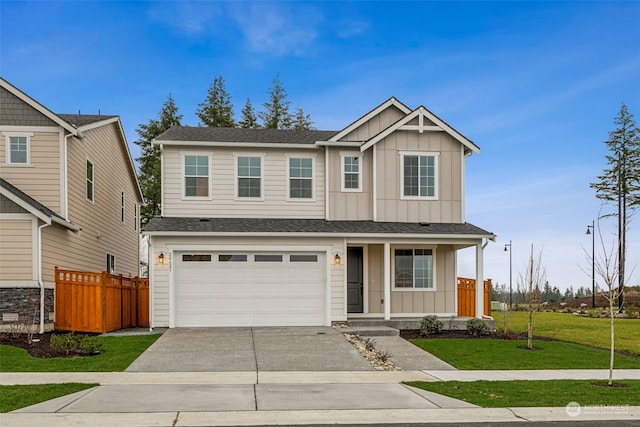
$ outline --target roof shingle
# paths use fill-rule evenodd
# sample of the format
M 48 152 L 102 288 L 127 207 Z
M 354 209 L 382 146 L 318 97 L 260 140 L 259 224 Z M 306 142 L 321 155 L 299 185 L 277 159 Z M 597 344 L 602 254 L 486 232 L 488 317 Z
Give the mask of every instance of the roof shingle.
M 318 141 L 324 141 L 334 135 L 338 131 L 304 130 L 260 129 L 227 128 L 191 127 L 187 126 L 174 126 L 155 138 L 158 141 L 189 141 L 212 142 L 233 142 L 274 143 L 297 144 L 312 144 Z

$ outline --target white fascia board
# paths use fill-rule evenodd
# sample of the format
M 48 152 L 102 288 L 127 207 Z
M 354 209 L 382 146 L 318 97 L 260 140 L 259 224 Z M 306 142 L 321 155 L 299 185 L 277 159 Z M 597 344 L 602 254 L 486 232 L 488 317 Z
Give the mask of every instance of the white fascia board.
M 51 224 L 51 217 L 45 214 L 20 198 L 7 190 L 1 187 L 0 188 L 0 193 L 19 206 L 26 210 L 31 214 L 48 224 Z
M 377 115 L 391 106 L 395 106 L 397 108 L 405 114 L 409 114 L 412 110 L 394 97 L 391 97 L 386 101 L 381 104 L 357 120 L 335 135 L 331 137 L 328 141 L 335 142 L 342 138 L 369 120 L 376 115 Z
M 0 87 L 2 87 L 14 95 L 45 116 L 76 136 L 78 132 L 74 126 L 60 118 L 60 117 L 25 93 L 8 82 L 4 79 L 0 77 Z
M 60 218 L 56 217 L 51 217 L 52 222 L 56 223 L 63 226 L 76 233 L 79 233 L 81 230 L 81 228 L 77 226 L 72 223 Z
M 153 140 L 153 145 L 179 146 L 183 146 L 187 147 L 191 146 L 204 147 L 221 147 L 244 148 L 258 148 L 265 149 L 263 148 L 306 149 L 319 149 L 315 144 L 279 143 L 255 142 L 244 142 L 202 141 L 184 141 L 162 140 Z
M 93 129 L 112 123 L 117 122 L 119 121 L 119 117 L 115 116 L 115 117 L 106 118 L 103 120 L 98 121 L 94 122 L 84 125 L 78 127 L 77 129 L 80 133 L 81 132 Z
M 359 147 L 365 142 L 363 141 L 340 141 L 336 142 L 326 141 L 316 141 L 314 145 L 321 146 L 346 147 Z

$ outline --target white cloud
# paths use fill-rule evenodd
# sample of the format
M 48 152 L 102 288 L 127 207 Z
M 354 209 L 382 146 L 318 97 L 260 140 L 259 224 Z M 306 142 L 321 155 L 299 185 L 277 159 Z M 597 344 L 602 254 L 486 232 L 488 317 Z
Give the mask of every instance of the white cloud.
M 202 34 L 214 27 L 212 25 L 214 20 L 222 15 L 222 10 L 220 4 L 216 2 L 190 1 L 184 1 L 164 2 L 157 2 L 148 12 L 150 19 L 156 21 L 175 29 L 188 36 L 192 36 Z

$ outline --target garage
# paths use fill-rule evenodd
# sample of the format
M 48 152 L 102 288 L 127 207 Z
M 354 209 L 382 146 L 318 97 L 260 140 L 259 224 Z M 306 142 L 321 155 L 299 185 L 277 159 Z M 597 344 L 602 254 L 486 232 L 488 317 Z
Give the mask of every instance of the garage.
M 240 252 L 178 252 L 174 254 L 175 264 L 175 327 L 230 326 L 325 326 L 326 259 L 324 253 L 308 252 Z

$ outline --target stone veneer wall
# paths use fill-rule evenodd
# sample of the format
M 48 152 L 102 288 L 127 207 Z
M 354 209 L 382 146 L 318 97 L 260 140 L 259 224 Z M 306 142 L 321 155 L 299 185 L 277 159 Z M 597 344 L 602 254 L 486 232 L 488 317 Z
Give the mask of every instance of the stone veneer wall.
M 40 288 L 0 288 L 0 329 L 5 330 L 10 330 L 13 325 L 39 325 L 40 319 Z M 54 289 L 45 289 L 45 300 L 44 309 L 45 329 L 49 330 L 53 329 L 53 320 L 49 320 L 50 315 L 53 316 L 54 310 Z M 6 319 L 6 316 L 12 316 L 17 313 L 18 315 L 18 321 L 10 319 Z

